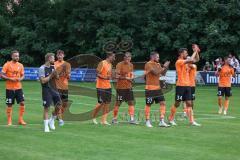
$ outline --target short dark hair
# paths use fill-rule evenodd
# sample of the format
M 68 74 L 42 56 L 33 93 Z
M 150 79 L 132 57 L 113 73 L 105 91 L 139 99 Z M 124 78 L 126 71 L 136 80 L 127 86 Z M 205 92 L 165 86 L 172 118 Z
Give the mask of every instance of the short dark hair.
M 125 52 L 124 56 L 125 54 L 125 56 L 128 55 L 132 56 L 131 52 Z
M 65 54 L 63 50 L 57 50 L 57 54 L 61 54 L 59 53 Z
M 159 54 L 157 51 L 153 51 L 150 53 L 150 57 L 154 55 Z
M 115 52 L 111 51 L 109 52 L 107 52 L 106 55 L 107 58 L 115 54 Z
M 45 56 L 45 62 L 48 61 L 49 57 L 54 56 L 56 55 L 53 53 L 47 53 Z
M 178 51 L 178 55 L 179 55 L 185 51 L 189 51 L 188 50 L 187 48 L 180 48 Z
M 226 60 L 230 57 L 226 56 L 225 55 L 224 60 Z
M 19 53 L 19 51 L 17 50 L 13 50 L 12 52 L 11 50 L 11 55 L 13 55 L 15 53 Z

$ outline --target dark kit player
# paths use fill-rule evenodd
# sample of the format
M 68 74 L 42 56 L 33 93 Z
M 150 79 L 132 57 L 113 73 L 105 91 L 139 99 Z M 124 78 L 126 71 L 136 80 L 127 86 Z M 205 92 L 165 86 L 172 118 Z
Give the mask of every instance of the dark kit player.
M 48 132 L 50 131 L 49 128 L 50 126 L 50 129 L 55 130 L 54 120 L 56 119 L 58 112 L 54 112 L 51 118 L 49 119 L 48 120 L 48 115 L 49 109 L 53 102 L 55 109 L 56 107 L 59 112 L 62 104 L 60 96 L 57 89 L 55 88 L 54 84 L 50 84 L 53 83 L 55 83 L 55 78 L 58 78 L 58 76 L 55 70 L 54 65 L 55 58 L 53 53 L 47 53 L 45 56 L 45 64 L 40 67 L 39 70 L 39 77 L 42 87 L 42 96 L 44 111 L 43 109 L 44 128 L 44 132 Z

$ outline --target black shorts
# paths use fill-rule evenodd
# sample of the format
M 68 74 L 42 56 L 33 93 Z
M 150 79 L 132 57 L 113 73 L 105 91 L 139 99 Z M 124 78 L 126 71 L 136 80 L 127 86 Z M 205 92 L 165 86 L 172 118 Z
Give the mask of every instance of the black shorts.
M 127 102 L 131 101 L 135 101 L 134 100 L 133 90 L 131 89 L 117 89 L 116 92 L 117 93 L 116 97 L 116 101 L 122 102 L 123 101 Z
M 68 100 L 68 90 L 66 90 L 58 89 L 58 90 L 60 97 L 63 102 L 67 102 Z
M 99 104 L 104 103 L 110 103 L 111 101 L 112 92 L 111 88 L 107 89 L 103 89 L 97 88 L 97 95 L 98 103 L 101 103 Z
M 218 87 L 218 92 L 217 96 L 222 96 L 231 97 L 232 96 L 231 87 Z
M 195 95 L 195 87 L 191 87 L 191 94 L 192 100 L 195 100 L 196 96 Z
M 53 88 L 46 87 L 42 87 L 42 94 L 43 106 L 47 108 L 51 106 L 53 104 L 56 108 L 56 106 L 61 105 L 62 102 L 58 91 L 51 89 Z
M 23 91 L 22 89 L 14 90 L 10 90 L 6 89 L 6 104 L 9 105 L 13 105 L 15 102 L 15 98 L 17 102 L 17 104 L 18 104 L 24 101 L 24 96 Z
M 175 100 L 178 101 L 191 101 L 192 99 L 191 87 L 185 86 L 176 86 L 176 91 Z
M 145 90 L 146 104 L 153 104 L 155 101 L 155 103 L 159 103 L 163 101 L 165 101 L 165 99 L 163 93 L 161 89 L 157 90 Z

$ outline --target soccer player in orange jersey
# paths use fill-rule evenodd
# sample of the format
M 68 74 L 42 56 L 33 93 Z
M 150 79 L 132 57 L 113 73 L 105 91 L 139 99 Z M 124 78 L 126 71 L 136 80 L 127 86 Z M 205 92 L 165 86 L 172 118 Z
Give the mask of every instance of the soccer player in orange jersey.
M 177 81 L 176 88 L 175 103 L 171 108 L 171 112 L 169 117 L 169 121 L 171 125 L 177 125 L 174 120 L 177 108 L 178 108 L 181 102 L 181 101 L 185 101 L 187 108 L 187 115 L 189 119 L 191 125 L 198 126 L 200 126 L 194 119 L 192 107 L 193 106 L 192 99 L 191 86 L 190 82 L 190 78 L 189 73 L 190 75 L 190 69 L 189 64 L 193 63 L 197 61 L 198 51 L 196 48 L 193 48 L 193 52 L 194 52 L 191 58 L 187 59 L 188 54 L 188 50 L 185 48 L 180 48 L 178 52 L 179 57 L 175 65 L 178 79 Z
M 195 100 L 195 96 L 196 84 L 197 68 L 197 65 L 195 64 L 189 64 L 190 71 L 189 72 L 189 77 L 191 90 L 191 94 L 192 100 L 193 101 Z M 187 117 L 187 109 L 186 102 L 183 102 L 183 103 L 184 110 L 183 108 L 184 115 L 182 116 Z M 199 61 L 199 56 L 198 56 L 196 61 Z M 192 101 L 192 108 L 193 108 L 194 103 Z
M 116 88 L 117 95 L 116 96 L 116 100 L 113 112 L 113 118 L 112 122 L 113 124 L 117 124 L 118 123 L 117 119 L 118 111 L 120 106 L 123 101 L 127 102 L 129 107 L 128 112 L 130 116 L 130 120 L 129 123 L 132 124 L 137 124 L 139 123 L 135 121 L 134 116 L 134 97 L 132 87 L 132 82 L 134 78 L 133 69 L 133 65 L 131 62 L 131 54 L 130 52 L 126 52 L 124 56 L 124 60 L 123 61 L 118 63 L 116 67 L 116 77 L 117 81 Z
M 101 124 L 105 125 L 109 125 L 111 124 L 107 122 L 107 117 L 109 110 L 109 106 L 111 101 L 111 97 L 112 93 L 110 81 L 112 78 L 112 63 L 114 62 L 115 58 L 115 53 L 113 52 L 108 52 L 107 54 L 107 58 L 99 63 L 97 69 L 97 78 L 96 82 L 97 94 L 98 102 L 93 112 L 93 122 L 94 124 L 98 124 L 97 120 L 96 119 L 97 115 L 101 108 L 102 110 L 103 108 L 103 113 L 101 121 Z
M 64 51 L 60 50 L 58 50 L 56 55 L 57 59 L 54 64 L 55 68 L 58 73 L 59 77 L 60 78 L 56 79 L 56 87 L 59 92 L 62 102 L 62 108 L 61 106 L 60 116 L 58 120 L 59 120 L 59 126 L 63 126 L 64 124 L 63 118 L 63 114 L 67 106 L 68 100 L 68 82 L 70 78 L 71 74 L 71 66 L 69 62 L 64 61 L 64 55 L 65 57 Z
M 160 121 L 159 126 L 162 127 L 169 127 L 169 125 L 165 123 L 164 119 L 166 110 L 166 105 L 164 96 L 160 86 L 160 79 L 159 81 L 160 76 L 165 74 L 169 66 L 170 62 L 168 61 L 166 61 L 162 68 L 161 65 L 159 62 L 159 53 L 155 52 L 152 52 L 150 56 L 150 61 L 145 64 L 145 74 L 146 82 L 145 91 L 146 103 L 145 110 L 146 126 L 149 127 L 154 127 L 151 125 L 150 118 L 150 108 L 153 103 L 159 103 L 160 105 L 159 112 L 160 110 Z
M 224 109 L 223 115 L 224 114 L 226 116 L 229 105 L 229 97 L 232 96 L 231 89 L 231 81 L 232 77 L 235 77 L 235 72 L 232 66 L 230 66 L 230 58 L 226 57 L 224 59 L 224 64 L 221 68 L 220 67 L 216 73 L 217 76 L 219 76 L 218 93 L 218 99 L 219 109 L 218 113 L 221 114 L 222 114 L 223 106 L 222 101 L 222 97 L 225 96 Z
M 24 68 L 22 64 L 20 63 L 19 62 L 19 52 L 17 51 L 13 51 L 11 54 L 11 56 L 12 60 L 4 64 L 3 68 L 2 69 L 2 78 L 6 80 L 6 102 L 7 106 L 6 110 L 7 118 L 7 125 L 12 125 L 12 106 L 15 102 L 15 98 L 16 100 L 19 105 L 20 103 L 18 124 L 22 125 L 26 125 L 26 123 L 23 119 L 23 115 L 25 111 L 24 98 L 21 81 L 24 79 Z

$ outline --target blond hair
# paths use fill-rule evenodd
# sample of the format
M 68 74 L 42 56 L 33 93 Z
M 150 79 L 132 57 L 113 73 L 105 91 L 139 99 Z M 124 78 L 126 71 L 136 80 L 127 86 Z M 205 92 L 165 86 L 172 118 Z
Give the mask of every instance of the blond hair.
M 53 53 L 47 53 L 45 56 L 45 61 L 46 63 L 49 59 L 49 57 L 54 56 L 56 55 Z

